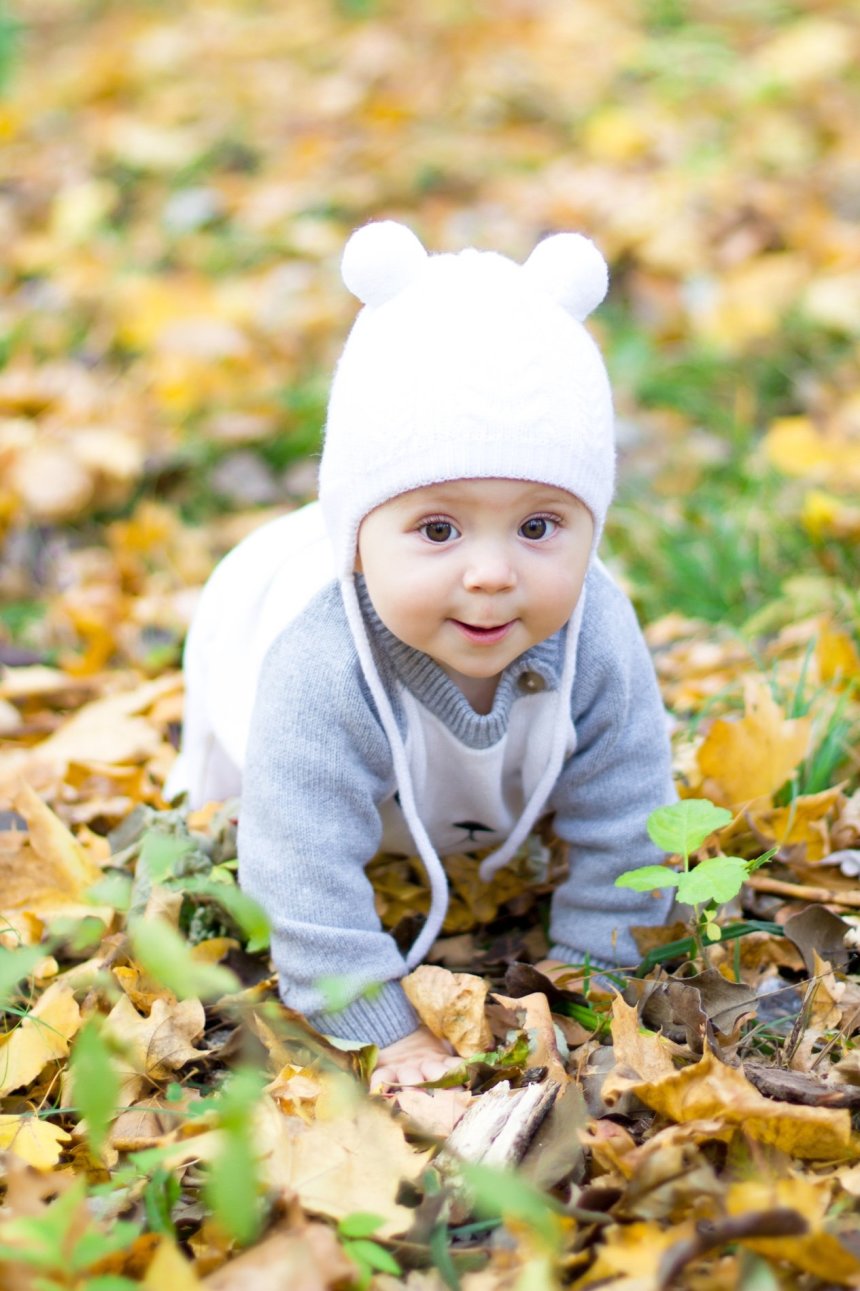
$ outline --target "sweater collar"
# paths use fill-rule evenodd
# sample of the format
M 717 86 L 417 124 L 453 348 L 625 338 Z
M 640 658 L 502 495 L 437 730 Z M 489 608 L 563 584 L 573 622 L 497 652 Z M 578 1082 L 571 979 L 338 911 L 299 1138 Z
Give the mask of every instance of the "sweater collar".
M 473 709 L 457 686 L 431 657 L 407 645 L 385 627 L 372 604 L 363 577 L 357 573 L 355 578 L 358 601 L 372 647 L 382 674 L 393 674 L 421 704 L 442 721 L 461 742 L 472 748 L 490 747 L 503 737 L 508 727 L 510 709 L 516 699 L 537 691 L 558 690 L 563 663 L 565 629 L 530 648 L 512 662 L 502 673 L 490 713 L 481 715 Z

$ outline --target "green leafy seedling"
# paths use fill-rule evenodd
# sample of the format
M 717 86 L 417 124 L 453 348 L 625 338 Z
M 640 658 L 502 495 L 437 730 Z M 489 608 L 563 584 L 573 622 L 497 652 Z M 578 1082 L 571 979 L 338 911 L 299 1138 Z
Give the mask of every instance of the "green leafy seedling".
M 87 1277 L 89 1270 L 111 1256 L 127 1249 L 140 1233 L 139 1225 L 126 1221 L 115 1221 L 109 1231 L 94 1221 L 87 1220 L 82 1232 L 80 1226 L 86 1199 L 86 1182 L 80 1179 L 46 1208 L 43 1214 L 10 1219 L 0 1224 L 0 1266 L 13 1262 L 24 1265 L 39 1275 L 33 1282 L 44 1291 L 62 1291 L 71 1286 L 85 1285 L 89 1288 L 101 1287 L 101 1291 L 109 1291 L 109 1285 L 97 1276 Z M 130 1280 L 118 1279 L 112 1282 L 112 1287 L 134 1287 Z
M 264 1220 L 262 1185 L 255 1144 L 254 1123 L 264 1081 L 260 1073 L 249 1068 L 239 1068 L 230 1075 L 215 1100 L 222 1137 L 221 1148 L 209 1166 L 204 1192 L 218 1225 L 242 1246 L 250 1245 L 260 1234 Z
M 662 888 L 675 888 L 678 901 L 694 907 L 693 935 L 703 961 L 707 964 L 707 943 L 721 940 L 721 930 L 716 921 L 719 906 L 733 899 L 740 891 L 749 874 L 772 857 L 775 849 L 754 860 L 722 855 L 709 858 L 690 868 L 690 856 L 715 832 L 729 824 L 733 818 L 731 812 L 704 799 L 688 799 L 656 810 L 648 816 L 647 829 L 652 842 L 663 850 L 681 857 L 683 869 L 674 870 L 662 865 L 649 865 L 626 871 L 616 879 L 616 885 L 638 891 L 650 891 Z
M 354 1284 L 361 1291 L 368 1287 L 375 1272 L 389 1273 L 394 1276 L 400 1276 L 402 1271 L 397 1261 L 386 1248 L 372 1238 L 385 1221 L 374 1213 L 354 1212 L 344 1217 L 338 1224 L 337 1229 L 342 1248 L 356 1266 L 358 1273 Z
M 86 1123 L 88 1143 L 94 1156 L 98 1156 L 107 1136 L 109 1127 L 116 1113 L 120 1094 L 120 1078 L 111 1048 L 103 1034 L 100 1019 L 94 1016 L 85 1023 L 78 1035 L 71 1055 L 70 1070 L 74 1101 Z

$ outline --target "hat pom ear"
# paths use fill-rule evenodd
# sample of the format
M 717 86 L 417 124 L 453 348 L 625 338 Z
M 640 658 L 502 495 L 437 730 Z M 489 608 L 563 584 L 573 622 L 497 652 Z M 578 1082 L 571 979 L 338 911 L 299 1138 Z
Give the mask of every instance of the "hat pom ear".
M 524 265 L 524 270 L 568 312 L 578 321 L 582 321 L 604 300 L 608 287 L 608 269 L 605 259 L 591 240 L 578 233 L 559 233 L 547 237 L 537 245 Z
M 393 221 L 381 221 L 367 224 L 352 234 L 345 247 L 341 264 L 342 278 L 348 289 L 367 306 L 378 306 L 384 304 L 398 294 L 415 279 L 427 260 L 427 253 L 416 235 L 404 225 Z

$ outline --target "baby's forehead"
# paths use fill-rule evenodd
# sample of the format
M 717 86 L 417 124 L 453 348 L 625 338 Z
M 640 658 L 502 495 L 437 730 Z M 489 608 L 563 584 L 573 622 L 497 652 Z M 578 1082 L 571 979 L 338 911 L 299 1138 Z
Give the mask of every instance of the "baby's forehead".
M 553 503 L 557 505 L 582 506 L 580 500 L 572 493 L 553 484 L 539 481 L 490 477 L 460 478 L 433 482 L 396 496 L 383 505 L 402 510 L 442 505 L 526 508 Z

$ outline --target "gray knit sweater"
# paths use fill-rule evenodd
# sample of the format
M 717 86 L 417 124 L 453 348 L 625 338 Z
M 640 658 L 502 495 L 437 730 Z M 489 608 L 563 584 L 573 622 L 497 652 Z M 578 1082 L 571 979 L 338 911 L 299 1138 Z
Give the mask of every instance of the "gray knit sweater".
M 419 1025 L 399 982 L 407 966 L 392 937 L 381 928 L 365 867 L 381 846 L 383 810 L 396 791 L 390 751 L 363 677 L 336 583 L 324 589 L 275 641 L 265 659 L 257 694 L 245 767 L 239 829 L 239 870 L 242 887 L 265 908 L 272 926 L 272 952 L 284 1001 L 321 1030 L 348 1039 L 390 1044 Z M 577 740 L 547 804 L 558 836 L 570 844 L 570 874 L 553 895 L 550 931 L 552 957 L 576 964 L 588 954 L 595 965 L 635 964 L 639 959 L 629 926 L 664 923 L 672 894 L 644 894 L 613 886 L 615 878 L 627 868 L 664 859 L 647 837 L 645 822 L 649 811 L 674 800 L 665 717 L 651 660 L 628 599 L 598 564 L 589 573 L 570 712 Z M 360 603 L 379 671 L 403 730 L 406 718 L 397 697 L 404 688 L 452 731 L 465 748 L 485 748 L 506 737 L 511 711 L 526 686 L 557 690 L 562 666 L 564 630 L 529 650 L 504 670 L 490 714 L 476 714 L 457 687 L 430 658 L 403 644 L 382 625 L 361 586 Z M 353 1001 L 337 1012 L 327 1011 L 326 979 L 339 981 Z

